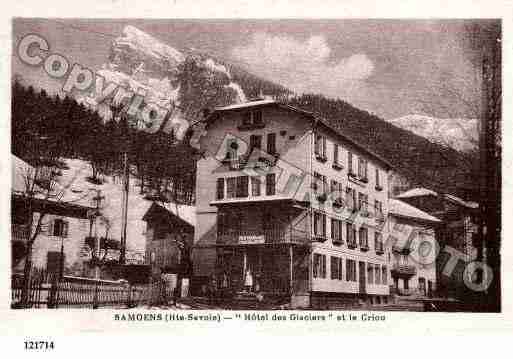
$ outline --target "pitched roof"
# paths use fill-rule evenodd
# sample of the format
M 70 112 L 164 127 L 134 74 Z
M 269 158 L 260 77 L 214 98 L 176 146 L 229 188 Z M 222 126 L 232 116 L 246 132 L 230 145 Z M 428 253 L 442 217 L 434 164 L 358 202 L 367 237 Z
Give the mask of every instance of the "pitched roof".
M 438 196 L 438 193 L 434 191 L 425 188 L 417 187 L 419 188 L 414 188 L 402 193 L 395 197 L 398 198 L 408 198 L 412 197 L 431 196 Z
M 403 199 L 415 197 L 433 196 L 438 197 L 439 194 L 437 192 L 424 188 L 414 188 L 402 193 L 394 198 Z M 476 209 L 479 208 L 478 203 L 471 201 L 466 201 L 456 196 L 449 194 L 443 194 L 443 198 L 451 203 L 472 209 Z
M 167 206 L 163 205 L 153 202 L 149 209 L 147 210 L 142 219 L 145 221 L 151 220 L 149 219 L 154 216 L 162 217 L 171 222 L 176 223 L 182 224 L 189 227 L 194 227 L 194 221 L 191 221 L 191 218 L 183 218 L 179 217 L 171 210 L 171 206 Z
M 396 199 L 389 199 L 389 214 L 396 216 L 410 219 L 425 222 L 438 223 L 442 222 L 439 219 L 423 211 L 400 200 Z
M 265 99 L 260 99 L 258 100 L 216 108 L 211 112 L 208 115 L 203 121 L 208 122 L 215 118 L 215 114 L 222 112 L 232 111 L 249 108 L 269 106 L 276 106 L 284 109 L 302 114 L 313 120 L 315 125 L 319 124 L 323 126 L 345 140 L 364 153 L 376 159 L 383 164 L 386 168 L 391 169 L 394 167 L 390 162 L 367 148 L 346 135 L 339 129 L 332 125 L 327 119 L 321 118 L 310 112 L 275 100 Z

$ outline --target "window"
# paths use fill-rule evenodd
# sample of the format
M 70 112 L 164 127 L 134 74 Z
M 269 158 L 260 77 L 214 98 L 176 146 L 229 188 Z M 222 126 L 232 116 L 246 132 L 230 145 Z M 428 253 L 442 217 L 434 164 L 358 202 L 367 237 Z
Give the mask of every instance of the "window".
M 379 265 L 375 265 L 374 267 L 375 273 L 375 284 L 381 284 L 381 270 Z
M 318 159 L 326 159 L 326 138 L 323 136 L 319 134 L 315 134 L 314 141 L 314 150 L 315 154 Z
M 274 195 L 276 194 L 275 183 L 275 174 L 273 173 L 271 173 L 266 175 L 266 195 Z
M 68 222 L 64 220 L 60 219 L 55 219 L 53 223 L 52 234 L 54 236 L 63 237 L 67 237 L 68 233 Z
M 323 194 L 327 192 L 326 176 L 320 174 L 316 172 L 314 172 L 314 183 L 313 187 L 316 191 L 317 194 Z
M 387 283 L 388 285 L 387 280 L 387 268 L 386 266 L 382 266 L 382 284 L 386 285 Z
M 242 114 L 242 125 L 245 126 L 251 126 L 252 124 L 252 116 L 250 111 L 248 111 Z
M 374 237 L 375 241 L 374 246 L 375 244 L 375 251 L 378 253 L 384 253 L 383 242 L 382 238 L 382 234 L 379 232 L 375 232 Z
M 235 198 L 236 196 L 236 187 L 237 183 L 236 181 L 236 177 L 231 177 L 226 179 L 227 185 L 227 198 Z
M 333 161 L 334 164 L 338 164 L 339 160 L 339 147 L 337 143 L 334 143 Z
M 346 280 L 356 282 L 357 275 L 356 274 L 356 263 L 355 261 L 351 259 L 347 259 L 346 262 Z
M 341 205 L 342 205 L 343 193 L 343 184 L 336 181 L 337 180 L 332 180 L 331 183 L 331 189 L 330 187 L 331 194 L 331 198 L 332 200 L 337 202 Z
M 352 152 L 348 152 L 348 173 L 351 174 L 349 175 L 354 174 L 353 169 L 353 156 Z
M 276 154 L 276 135 L 275 133 L 271 133 L 267 135 L 267 152 L 272 155 Z
M 325 237 L 326 233 L 326 216 L 324 213 L 318 212 L 314 212 L 314 217 L 313 226 L 314 236 Z
M 219 200 L 224 198 L 224 178 L 218 178 L 217 181 L 217 193 L 216 198 Z
M 358 195 L 358 210 L 365 212 L 367 209 L 367 200 L 368 196 L 366 194 L 360 193 Z
M 343 241 L 342 234 L 343 231 L 342 226 L 342 221 L 337 219 L 332 218 L 331 221 L 331 238 L 333 242 L 337 242 L 339 243 Z
M 236 193 L 236 197 L 241 198 L 242 198 L 248 197 L 248 176 L 241 176 L 236 178 L 236 188 L 237 186 Z
M 243 127 L 243 129 L 247 129 L 253 127 L 259 127 L 257 128 L 263 127 L 262 111 L 260 110 L 254 110 L 252 111 L 248 111 L 242 114 L 242 120 L 241 127 Z
M 314 258 L 313 277 L 316 278 L 326 278 L 326 257 L 327 256 L 316 253 L 314 253 Z
M 426 295 L 426 282 L 425 278 L 421 277 L 419 277 L 418 280 L 418 288 L 421 294 Z
M 253 113 L 253 124 L 257 126 L 263 124 L 262 113 L 262 111 L 260 110 L 255 110 L 251 113 Z
M 368 282 L 369 284 L 373 284 L 374 282 L 374 268 L 373 264 L 367 263 L 367 272 Z
M 375 200 L 374 206 L 375 214 L 376 217 L 382 217 L 383 213 L 382 204 L 382 202 Z
M 251 181 L 252 195 L 253 197 L 260 196 L 261 194 L 261 189 L 260 187 L 261 183 L 260 178 L 255 176 L 256 177 L 251 177 Z
M 348 245 L 349 246 L 356 247 L 356 227 L 351 223 L 347 223 L 346 226 L 346 234 Z
M 356 191 L 353 189 L 349 187 L 347 187 L 346 190 L 346 201 L 349 208 L 354 210 L 355 208 L 356 210 Z
M 380 180 L 380 175 L 379 170 L 377 167 L 375 170 L 375 179 L 376 187 L 381 187 Z
M 343 280 L 342 273 L 342 258 L 334 256 L 330 256 L 331 279 L 334 280 Z
M 358 175 L 360 179 L 367 179 L 367 166 L 368 164 L 366 160 L 362 158 L 359 158 L 358 165 Z
M 362 249 L 364 248 L 368 248 L 368 230 L 366 227 L 362 226 L 359 230 L 359 244 Z
M 256 149 L 261 149 L 262 136 L 258 135 L 251 135 L 250 138 L 250 153 L 253 149 L 258 148 Z

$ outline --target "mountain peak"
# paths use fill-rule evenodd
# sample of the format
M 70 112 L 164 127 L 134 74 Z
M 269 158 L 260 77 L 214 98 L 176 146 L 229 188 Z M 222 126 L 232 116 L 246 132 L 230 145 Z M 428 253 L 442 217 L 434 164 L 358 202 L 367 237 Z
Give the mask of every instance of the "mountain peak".
M 127 47 L 134 51 L 153 58 L 160 60 L 164 59 L 174 63 L 175 65 L 184 61 L 185 57 L 181 52 L 157 39 L 141 30 L 131 25 L 128 25 L 123 29 L 122 36 L 115 39 L 114 43 L 114 47 Z
M 476 148 L 478 138 L 477 119 L 436 118 L 425 115 L 415 114 L 411 114 L 387 121 L 396 126 L 408 130 L 433 142 L 462 151 L 468 151 Z

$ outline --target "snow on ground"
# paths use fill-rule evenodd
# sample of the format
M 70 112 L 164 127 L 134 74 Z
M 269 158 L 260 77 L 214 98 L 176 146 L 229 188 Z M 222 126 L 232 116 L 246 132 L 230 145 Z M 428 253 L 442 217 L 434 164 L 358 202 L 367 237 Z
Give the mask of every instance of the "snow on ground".
M 398 198 L 407 198 L 411 197 L 428 196 L 437 196 L 439 195 L 435 192 L 431 190 L 424 188 L 419 188 L 414 188 L 402 193 L 395 197 Z
M 178 63 L 185 61 L 185 56 L 179 51 L 170 46 L 169 46 L 133 26 L 129 25 L 124 28 L 122 37 L 118 37 L 115 41 L 115 46 L 127 46 L 137 51 L 139 51 L 152 56 L 158 59 L 172 59 Z
M 461 151 L 467 151 L 475 148 L 478 140 L 478 123 L 477 119 L 440 118 L 436 118 L 428 116 L 413 114 L 390 120 L 388 122 L 426 138 L 431 141 L 443 145 L 448 146 Z
M 419 209 L 399 200 L 395 199 L 389 199 L 389 214 L 416 219 L 420 219 L 425 221 L 434 222 L 438 223 L 440 220 Z
M 95 203 L 93 199 L 97 194 L 96 190 L 101 190 L 101 195 L 105 197 L 101 205 L 101 213 L 110 221 L 109 237 L 117 240 L 121 238 L 122 202 L 122 179 L 109 176 L 103 176 L 104 184 L 96 185 L 87 181 L 87 177 L 91 176 L 92 170 L 88 162 L 78 159 L 65 159 L 68 169 L 63 169 L 59 181 L 63 195 L 61 201 L 68 202 L 85 206 L 94 207 Z M 138 182 L 137 178 L 130 178 L 130 184 L 128 205 L 127 250 L 144 254 L 146 240 L 145 236 L 146 224 L 142 218 L 153 202 L 145 199 L 139 192 Z M 163 207 L 194 226 L 195 222 L 195 207 L 170 203 L 158 203 Z M 12 156 L 13 160 L 13 190 L 24 191 L 23 175 L 30 166 L 16 156 Z M 100 235 L 105 235 L 105 227 L 99 228 Z

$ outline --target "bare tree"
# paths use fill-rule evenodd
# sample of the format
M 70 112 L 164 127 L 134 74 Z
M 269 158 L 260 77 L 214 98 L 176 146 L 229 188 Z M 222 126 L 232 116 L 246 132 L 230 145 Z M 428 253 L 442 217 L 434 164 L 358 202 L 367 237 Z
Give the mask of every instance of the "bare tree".
M 61 157 L 59 147 L 48 138 L 35 133 L 29 144 L 30 148 L 30 155 L 27 159 L 28 163 L 16 164 L 16 179 L 22 183 L 22 188 L 15 189 L 15 195 L 22 200 L 25 211 L 25 216 L 24 220 L 27 234 L 24 269 L 24 284 L 22 292 L 22 303 L 24 307 L 28 306 L 30 283 L 31 279 L 33 246 L 38 237 L 48 225 L 46 218 L 50 210 L 50 206 L 64 202 L 64 196 L 77 176 L 73 177 L 69 183 L 63 184 L 59 182 L 59 178 L 66 166 Z M 75 201 L 85 198 L 86 194 L 74 200 Z

